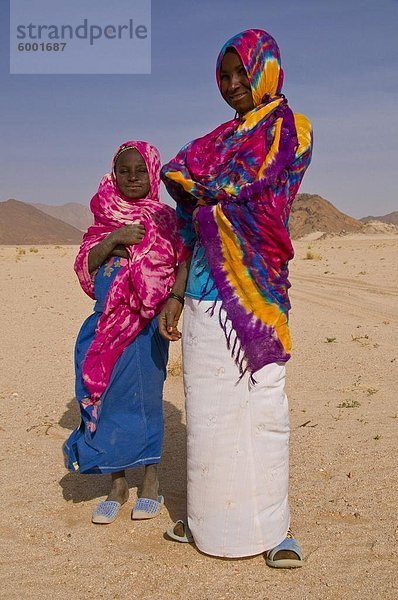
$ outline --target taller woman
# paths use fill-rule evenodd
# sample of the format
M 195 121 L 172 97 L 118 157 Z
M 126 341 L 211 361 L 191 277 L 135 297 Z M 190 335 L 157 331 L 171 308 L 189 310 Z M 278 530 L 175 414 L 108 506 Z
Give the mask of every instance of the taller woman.
M 168 533 L 180 542 L 194 540 L 198 548 L 208 554 L 226 557 L 241 557 L 266 552 L 267 564 L 277 567 L 301 567 L 303 559 L 300 547 L 289 531 L 288 480 L 288 454 L 289 432 L 288 405 L 285 393 L 285 364 L 290 357 L 291 343 L 288 324 L 288 262 L 294 255 L 288 228 L 290 208 L 311 158 L 312 140 L 311 125 L 305 116 L 293 113 L 281 91 L 283 80 L 279 49 L 274 39 L 266 31 L 251 29 L 234 36 L 222 48 L 217 61 L 217 83 L 223 98 L 236 112 L 234 118 L 203 137 L 189 143 L 162 170 L 162 178 L 175 201 L 183 235 L 193 251 L 191 264 L 181 265 L 173 291 L 176 296 L 186 295 L 183 330 L 183 353 L 188 435 L 188 524 L 180 522 Z M 169 340 L 179 339 L 177 325 L 182 306 L 175 296 L 168 301 L 160 317 L 160 332 Z

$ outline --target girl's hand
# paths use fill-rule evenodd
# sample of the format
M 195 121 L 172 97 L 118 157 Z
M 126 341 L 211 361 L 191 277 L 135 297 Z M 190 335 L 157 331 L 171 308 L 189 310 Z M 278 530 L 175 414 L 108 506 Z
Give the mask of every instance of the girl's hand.
M 88 268 L 90 273 L 92 273 L 101 266 L 101 265 L 108 257 L 113 255 L 125 258 L 129 257 L 125 249 L 125 246 L 132 245 L 140 243 L 144 236 L 145 232 L 145 228 L 141 223 L 137 222 L 131 225 L 124 226 L 113 231 L 108 235 L 99 243 L 89 250 L 88 261 Z
M 142 240 L 145 234 L 145 226 L 138 222 L 131 225 L 124 226 L 115 230 L 112 234 L 112 238 L 115 243 L 115 247 L 120 245 L 125 246 L 139 244 Z
M 178 323 L 183 307 L 179 301 L 173 298 L 169 298 L 165 306 L 159 315 L 158 320 L 158 326 L 160 334 L 168 341 L 178 341 L 181 337 L 181 333 L 177 327 Z

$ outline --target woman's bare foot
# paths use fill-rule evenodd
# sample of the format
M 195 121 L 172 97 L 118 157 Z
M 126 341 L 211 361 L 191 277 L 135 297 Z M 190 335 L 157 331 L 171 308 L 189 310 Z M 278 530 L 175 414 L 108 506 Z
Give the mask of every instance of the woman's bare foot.
M 180 520 L 173 524 L 172 528 L 167 529 L 166 533 L 168 537 L 175 541 L 182 543 L 193 543 L 194 541 L 192 534 L 189 528 L 188 523 L 184 520 Z
M 125 471 L 121 471 L 116 473 L 112 473 L 112 486 L 109 494 L 106 500 L 119 502 L 121 505 L 128 501 L 129 495 L 129 490 L 127 481 L 125 475 Z
M 146 465 L 143 483 L 140 495 L 140 497 L 145 498 L 157 500 L 158 496 L 159 483 L 157 471 L 157 464 L 153 464 L 151 465 Z
M 185 534 L 185 528 L 184 523 L 180 522 L 177 522 L 173 529 L 174 534 L 178 536 L 179 537 L 183 537 Z
M 276 561 L 285 559 L 300 560 L 300 558 L 294 551 L 284 550 L 280 550 L 274 555 L 273 560 Z
M 276 562 L 280 560 L 285 560 L 302 561 L 302 557 L 301 557 L 293 550 L 286 549 L 282 549 L 277 552 L 274 555 L 272 561 Z M 289 527 L 286 537 L 288 539 L 294 539 L 294 535 Z

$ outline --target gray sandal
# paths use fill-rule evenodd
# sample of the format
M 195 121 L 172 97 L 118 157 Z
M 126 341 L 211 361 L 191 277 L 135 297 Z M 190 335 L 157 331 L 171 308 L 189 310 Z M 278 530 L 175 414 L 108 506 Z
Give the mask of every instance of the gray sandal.
M 298 541 L 294 538 L 292 533 L 289 530 L 285 539 L 277 546 L 270 550 L 266 554 L 266 564 L 273 568 L 295 568 L 302 567 L 304 563 L 304 556 Z M 292 558 L 275 559 L 276 554 L 280 551 L 287 551 L 295 553 L 298 557 L 296 559 Z
M 182 543 L 192 543 L 194 540 L 188 525 L 186 521 L 179 520 L 172 526 L 174 527 L 168 528 L 166 532 L 170 539 Z M 184 536 L 179 536 L 174 533 L 174 529 L 178 524 L 182 524 L 184 531 Z
M 92 522 L 96 524 L 109 524 L 113 522 L 116 518 L 122 505 L 119 502 L 107 500 L 99 503 L 94 510 L 92 516 Z
M 164 498 L 160 495 L 157 500 L 145 498 L 139 498 L 136 503 L 131 513 L 131 519 L 136 520 L 141 520 L 154 518 L 160 514 L 162 507 L 164 503 Z

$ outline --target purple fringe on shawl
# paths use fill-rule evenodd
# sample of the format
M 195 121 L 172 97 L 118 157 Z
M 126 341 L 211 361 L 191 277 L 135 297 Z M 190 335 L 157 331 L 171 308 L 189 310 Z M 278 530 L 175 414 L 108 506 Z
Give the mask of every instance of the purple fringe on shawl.
M 252 94 L 254 108 L 243 116 L 224 123 L 208 134 L 187 144 L 162 170 L 161 176 L 169 192 L 178 204 L 177 212 L 184 217 L 184 223 L 189 225 L 196 202 L 201 204 L 196 216 L 199 234 L 221 302 L 219 318 L 228 345 L 241 372 L 249 370 L 252 374 L 267 364 L 274 362 L 286 362 L 290 356 L 290 339 L 287 322 L 290 305 L 288 297 L 288 262 L 294 255 L 288 229 L 289 211 L 311 157 L 312 142 L 311 125 L 305 117 L 301 119 L 301 140 L 299 144 L 295 118 L 281 90 L 283 79 L 279 49 L 274 39 L 265 31 L 253 29 L 238 33 L 223 46 L 217 61 L 217 81 L 221 92 L 220 70 L 225 52 L 232 47 L 238 54 L 246 71 Z M 237 275 L 245 269 L 251 290 L 255 287 L 259 293 L 254 295 L 244 288 L 244 281 L 235 287 L 229 280 L 229 275 L 238 263 Z M 225 227 L 219 232 L 216 216 L 216 202 L 225 217 Z M 222 251 L 229 237 L 229 244 L 236 244 L 231 253 Z M 232 330 L 236 332 L 236 337 L 232 344 Z M 280 131 L 279 139 L 275 140 L 276 131 Z M 215 305 L 209 312 L 214 313 Z
M 208 207 L 199 211 L 197 216 L 201 237 L 205 242 L 206 254 L 215 283 L 222 301 L 220 312 L 224 310 L 227 316 L 223 321 L 220 315 L 220 323 L 226 336 L 228 347 L 230 348 L 230 331 L 228 331 L 228 322 L 236 333 L 236 337 L 232 350 L 232 354 L 242 374 L 245 370 L 245 363 L 252 374 L 267 364 L 274 362 L 285 362 L 289 360 L 290 354 L 286 353 L 277 336 L 274 328 L 263 323 L 241 305 L 234 289 L 228 281 L 223 264 L 223 256 L 220 239 L 218 235 L 218 228 L 214 216 L 214 207 Z

